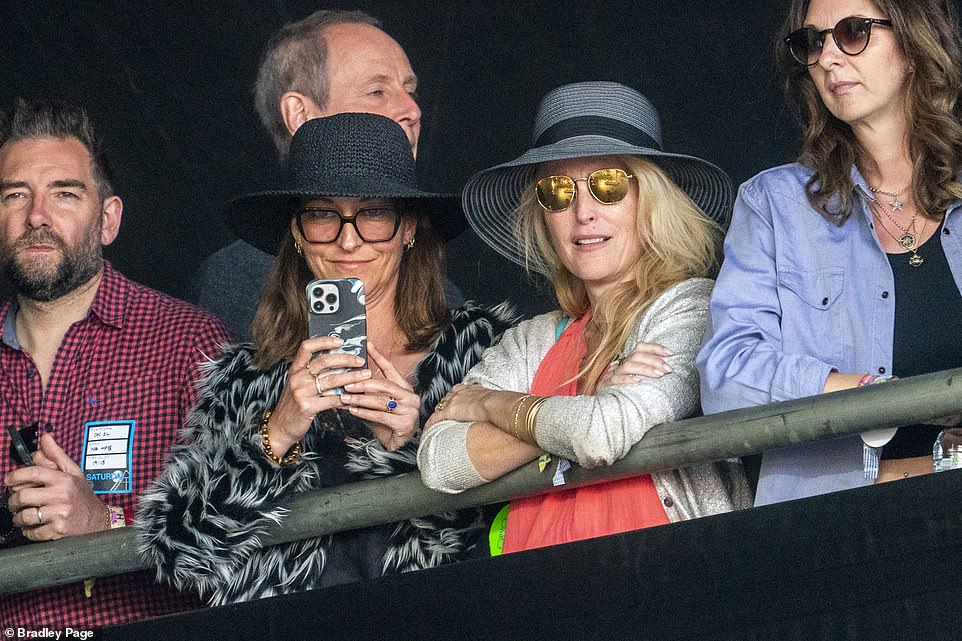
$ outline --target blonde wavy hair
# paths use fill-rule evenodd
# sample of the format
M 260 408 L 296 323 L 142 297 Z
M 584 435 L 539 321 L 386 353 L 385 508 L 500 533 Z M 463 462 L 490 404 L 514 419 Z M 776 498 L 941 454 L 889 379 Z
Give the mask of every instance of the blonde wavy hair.
M 637 156 L 618 156 L 634 177 L 637 188 L 636 229 L 641 246 L 640 258 L 634 265 L 634 276 L 631 280 L 611 287 L 595 302 L 592 321 L 601 329 L 602 337 L 598 347 L 587 359 L 577 377 L 584 381 L 582 388 L 585 393 L 594 394 L 606 368 L 621 352 L 633 334 L 637 318 L 662 294 L 676 284 L 688 278 L 709 276 L 717 264 L 719 242 L 724 233 L 721 227 L 709 219 L 656 163 Z M 551 281 L 562 310 L 570 318 L 579 318 L 589 310 L 590 303 L 584 282 L 567 269 L 556 251 L 545 219 L 545 215 L 571 215 L 546 213 L 537 201 L 533 184 L 525 190 L 518 208 L 517 225 L 514 231 L 523 250 L 528 269 L 544 272 Z

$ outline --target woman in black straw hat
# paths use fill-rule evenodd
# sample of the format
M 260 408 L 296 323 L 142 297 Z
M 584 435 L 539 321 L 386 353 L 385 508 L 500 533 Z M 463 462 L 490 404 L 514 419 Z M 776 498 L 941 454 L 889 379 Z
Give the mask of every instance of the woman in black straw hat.
M 141 549 L 163 578 L 181 588 L 191 587 L 222 604 L 436 565 L 458 558 L 473 544 L 479 529 L 477 511 L 453 513 L 261 548 L 258 540 L 271 524 L 284 523 L 284 500 L 294 493 L 415 470 L 416 434 L 431 409 L 510 323 L 504 310 L 445 307 L 440 238 L 450 238 L 464 226 L 456 198 L 417 190 L 414 178 L 414 160 L 403 130 L 390 119 L 377 115 L 347 113 L 310 121 L 297 130 L 289 151 L 287 189 L 248 195 L 227 204 L 228 220 L 240 237 L 264 250 L 279 252 L 276 266 L 265 285 L 253 327 L 253 343 L 236 346 L 209 367 L 186 431 L 187 442 L 176 450 L 167 469 L 144 499 L 138 521 Z M 331 353 L 342 341 L 327 336 L 308 339 L 306 286 L 313 278 L 359 278 L 365 285 L 369 370 L 356 355 Z
M 716 412 L 869 385 L 895 376 L 910 376 L 962 366 L 962 241 L 958 225 L 962 200 L 962 43 L 956 0 L 793 0 L 776 51 L 787 99 L 797 108 L 804 131 L 799 162 L 764 171 L 741 186 L 725 248 L 725 259 L 711 303 L 713 331 L 698 358 L 705 412 Z M 933 446 L 942 426 L 921 424 L 784 447 L 763 454 L 755 503 L 771 504 L 933 471 Z
M 466 186 L 462 200 L 471 225 L 484 240 L 509 259 L 546 274 L 553 283 L 562 311 L 539 316 L 508 331 L 475 369 L 439 403 L 422 440 L 418 458 L 425 483 L 438 490 L 456 492 L 484 483 L 548 452 L 560 460 L 551 472 L 562 477 L 569 459 L 585 466 L 610 464 L 623 456 L 653 425 L 689 416 L 698 409 L 698 384 L 693 361 L 706 325 L 711 270 L 722 225 L 727 219 L 732 191 L 727 175 L 707 161 L 661 150 L 659 119 L 653 107 L 639 92 L 612 82 L 586 82 L 560 87 L 544 97 L 536 118 L 533 148 L 516 160 L 479 173 Z M 527 549 L 730 510 L 746 504 L 749 495 L 739 468 L 708 464 L 515 501 L 509 506 L 504 552 Z

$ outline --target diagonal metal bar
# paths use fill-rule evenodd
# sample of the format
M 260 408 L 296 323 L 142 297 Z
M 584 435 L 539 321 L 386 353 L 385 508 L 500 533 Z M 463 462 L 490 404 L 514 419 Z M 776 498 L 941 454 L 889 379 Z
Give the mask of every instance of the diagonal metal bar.
M 872 429 L 908 425 L 962 411 L 962 368 L 893 381 L 887 384 L 793 400 L 665 424 L 652 429 L 623 459 L 612 466 L 587 470 L 574 466 L 567 474 L 564 489 L 702 462 L 747 455 L 801 442 L 824 439 Z M 424 488 L 417 473 L 357 483 L 299 495 L 289 501 L 290 513 L 282 526 L 272 528 L 264 538 L 267 545 L 451 510 L 494 503 L 518 497 L 555 491 L 549 473 L 540 473 L 533 462 L 494 482 L 457 495 L 446 495 Z M 132 528 L 120 529 L 0 552 L 0 593 L 15 592 L 148 568 L 136 553 Z

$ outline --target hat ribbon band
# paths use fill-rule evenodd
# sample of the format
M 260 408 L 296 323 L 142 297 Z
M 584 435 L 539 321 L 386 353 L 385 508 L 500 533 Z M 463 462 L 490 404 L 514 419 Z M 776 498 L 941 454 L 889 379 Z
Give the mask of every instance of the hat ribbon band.
M 661 151 L 660 143 L 643 131 L 622 121 L 601 116 L 580 116 L 566 119 L 555 124 L 548 128 L 538 136 L 534 144 L 535 148 L 546 146 L 577 136 L 588 135 L 603 136 L 616 139 L 636 146 L 652 148 Z

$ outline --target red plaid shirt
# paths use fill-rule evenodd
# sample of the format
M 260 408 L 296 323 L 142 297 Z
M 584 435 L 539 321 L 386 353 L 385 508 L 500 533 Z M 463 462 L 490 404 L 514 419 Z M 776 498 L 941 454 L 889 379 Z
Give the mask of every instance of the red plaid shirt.
M 161 472 L 168 452 L 194 401 L 198 362 L 216 358 L 230 335 L 220 321 L 206 312 L 126 279 L 108 264 L 89 314 L 70 327 L 56 356 L 45 393 L 38 372 L 30 356 L 17 347 L 10 300 L 0 308 L 0 328 L 4 328 L 0 354 L 0 421 L 20 427 L 32 424 L 49 425 L 58 444 L 81 468 L 85 424 L 96 421 L 135 421 L 131 475 L 132 493 L 98 495 L 107 504 L 122 508 L 132 516 L 137 498 Z M 199 607 L 199 600 L 154 583 L 152 572 L 140 572 L 96 579 L 88 598 L 83 583 L 0 596 L 0 627 L 24 627 L 35 630 L 41 627 L 85 629 Z M 0 478 L 15 467 L 8 454 L 10 437 L 4 429 L 0 433 Z

